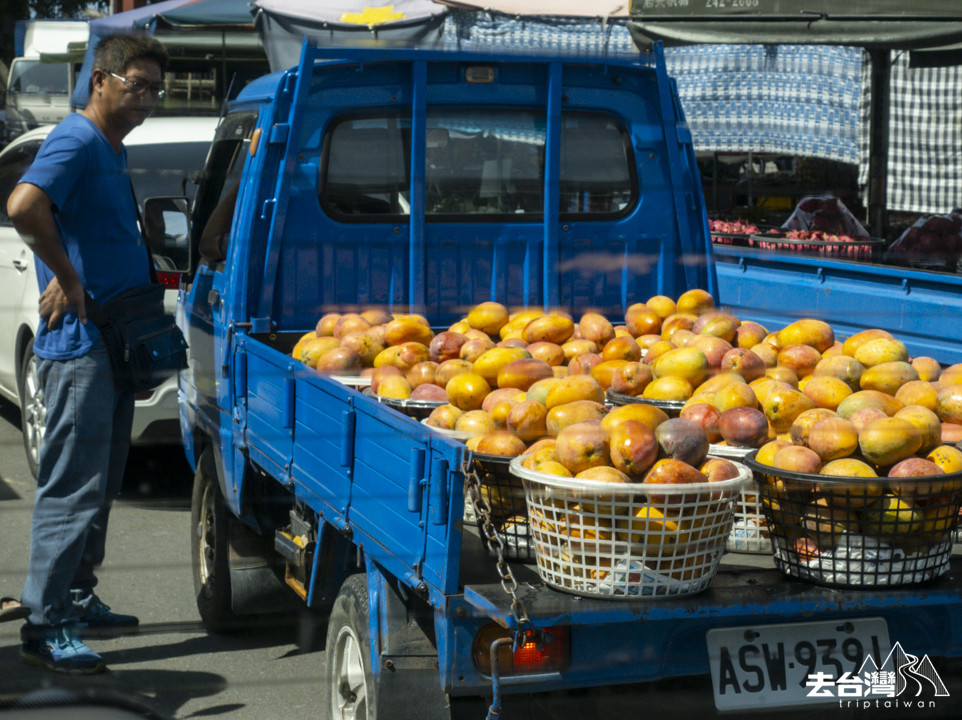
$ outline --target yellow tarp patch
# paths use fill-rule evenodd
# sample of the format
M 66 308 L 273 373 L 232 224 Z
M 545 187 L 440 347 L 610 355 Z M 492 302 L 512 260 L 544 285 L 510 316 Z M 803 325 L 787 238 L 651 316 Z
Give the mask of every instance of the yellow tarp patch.
M 363 13 L 344 13 L 341 17 L 341 22 L 366 25 L 370 27 L 392 21 L 401 20 L 406 16 L 401 12 L 394 12 L 394 6 L 392 5 L 377 7 L 365 7 Z

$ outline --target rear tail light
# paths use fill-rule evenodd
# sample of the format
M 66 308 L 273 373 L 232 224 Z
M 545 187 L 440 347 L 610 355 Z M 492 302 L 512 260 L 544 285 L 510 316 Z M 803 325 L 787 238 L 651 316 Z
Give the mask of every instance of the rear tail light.
M 169 289 L 173 289 L 175 290 L 179 288 L 181 274 L 178 273 L 157 272 L 158 283 Z
M 508 644 L 502 645 L 498 650 L 498 665 L 499 673 L 504 676 L 547 673 L 560 671 L 566 664 L 569 650 L 568 631 L 567 627 L 543 628 L 545 641 L 540 651 L 533 639 L 512 653 L 512 645 Z M 500 638 L 512 638 L 514 633 L 495 624 L 490 624 L 483 627 L 476 635 L 473 648 L 474 663 L 484 675 L 491 675 L 490 649 L 493 643 Z

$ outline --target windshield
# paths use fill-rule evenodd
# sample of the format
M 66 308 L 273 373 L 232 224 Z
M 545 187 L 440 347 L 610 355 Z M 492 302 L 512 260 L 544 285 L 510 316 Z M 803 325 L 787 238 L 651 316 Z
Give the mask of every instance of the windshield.
M 10 72 L 9 92 L 19 93 L 63 95 L 68 94 L 69 86 L 69 63 L 45 63 L 38 60 L 27 60 L 19 59 L 14 64 Z
M 133 145 L 127 147 L 129 171 L 137 199 L 141 204 L 147 197 L 185 195 L 192 200 L 197 186 L 187 181 L 190 173 L 202 169 L 210 146 L 210 142 L 193 142 L 143 145 Z
M 427 117 L 425 160 L 425 215 L 436 221 L 470 215 L 472 220 L 510 217 L 512 221 L 538 220 L 543 212 L 546 127 L 543 112 L 510 110 L 489 112 L 433 111 Z M 410 118 L 398 117 L 368 117 L 344 120 L 335 124 L 328 136 L 322 172 L 320 200 L 325 209 L 338 220 L 372 222 L 372 216 L 410 215 Z M 571 113 L 563 118 L 560 166 L 560 208 L 563 216 L 587 215 L 596 219 L 617 217 L 631 208 L 639 192 L 633 169 L 627 130 L 619 120 L 599 114 Z

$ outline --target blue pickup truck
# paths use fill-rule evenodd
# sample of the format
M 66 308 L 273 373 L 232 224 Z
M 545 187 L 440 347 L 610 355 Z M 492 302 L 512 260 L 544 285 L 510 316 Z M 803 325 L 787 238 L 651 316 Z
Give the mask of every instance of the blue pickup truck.
M 632 303 L 697 287 L 718 295 L 709 231 L 690 135 L 660 48 L 629 58 L 451 54 L 433 51 L 317 48 L 305 43 L 300 66 L 253 81 L 228 107 L 217 132 L 192 212 L 192 272 L 181 285 L 179 311 L 191 348 L 190 368 L 181 375 L 181 426 L 187 457 L 196 471 L 192 503 L 192 562 L 200 617 L 213 632 L 237 627 L 251 614 L 299 606 L 327 620 L 326 716 L 341 718 L 541 717 L 665 712 L 722 715 L 802 706 L 799 716 L 836 713 L 849 698 L 813 696 L 806 678 L 858 670 L 852 647 L 900 648 L 938 664 L 950 693 L 959 682 L 944 672 L 962 652 L 962 562 L 923 587 L 834 590 L 789 579 L 766 558 L 726 555 L 710 589 L 687 597 L 588 598 L 551 589 L 528 563 L 509 561 L 508 579 L 465 518 L 464 483 L 477 461 L 464 446 L 354 388 L 304 366 L 289 355 L 296 342 L 327 311 L 369 307 L 424 314 L 434 328 L 446 328 L 477 303 L 494 299 L 508 306 L 588 308 L 619 318 Z M 223 258 L 199 253 L 201 233 L 220 201 L 238 193 Z M 932 699 L 923 716 L 953 716 L 962 693 Z

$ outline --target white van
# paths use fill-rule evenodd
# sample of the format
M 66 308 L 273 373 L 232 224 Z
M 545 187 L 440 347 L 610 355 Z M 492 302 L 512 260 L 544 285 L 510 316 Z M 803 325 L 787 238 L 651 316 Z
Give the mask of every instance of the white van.
M 72 62 L 45 62 L 38 58 L 18 57 L 13 60 L 10 69 L 6 94 L 6 120 L 8 139 L 13 140 L 29 130 L 43 126 L 56 124 L 71 112 L 70 99 L 73 87 L 72 78 Z
M 6 213 L 6 200 L 32 161 L 53 125 L 28 132 L 9 144 L 0 154 L 0 397 L 10 400 L 21 408 L 24 444 L 30 469 L 35 474 L 44 427 L 43 393 L 38 383 L 32 346 L 37 329 L 39 290 L 32 253 L 16 231 Z M 132 182 L 140 204 L 146 197 L 192 195 L 196 187 L 187 180 L 192 173 L 203 169 L 218 120 L 213 117 L 149 118 L 125 138 Z M 178 412 L 177 381 L 175 376 L 156 389 L 137 396 L 132 437 L 135 444 L 180 443 Z M 166 305 L 171 312 L 175 311 L 179 272 L 162 272 L 163 264 L 158 267 L 159 280 L 168 286 Z

